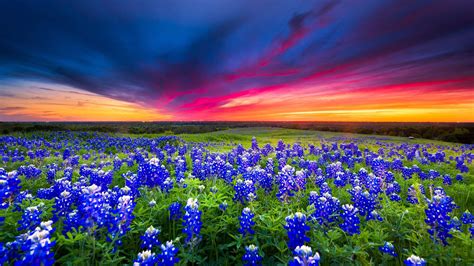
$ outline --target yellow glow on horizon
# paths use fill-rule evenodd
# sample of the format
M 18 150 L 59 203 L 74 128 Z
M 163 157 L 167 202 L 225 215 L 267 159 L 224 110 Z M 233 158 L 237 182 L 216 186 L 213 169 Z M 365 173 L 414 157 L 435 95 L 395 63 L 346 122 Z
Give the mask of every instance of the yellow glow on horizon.
M 169 120 L 172 116 L 160 112 L 153 108 L 146 108 L 140 105 L 108 98 L 103 96 L 64 86 L 45 87 L 41 87 L 42 84 L 35 84 L 28 83 L 19 88 L 15 91 L 14 96 L 0 96 L 0 101 L 6 104 L 3 105 L 2 118 L 6 120 L 12 116 L 12 120 L 33 121 L 148 121 Z
M 326 87 L 288 88 L 230 96 L 224 99 L 198 98 L 202 103 L 194 109 L 179 109 L 174 113 L 169 113 L 156 107 L 113 99 L 100 95 L 66 86 L 30 82 L 15 85 L 15 89 L 0 87 L 9 93 L 0 94 L 1 109 L 0 121 L 161 121 L 165 120 L 226 121 L 332 121 L 377 122 L 474 122 L 474 98 L 462 91 L 450 90 L 431 91 L 415 90 L 387 90 L 382 93 L 374 93 L 366 91 L 357 91 L 332 90 Z

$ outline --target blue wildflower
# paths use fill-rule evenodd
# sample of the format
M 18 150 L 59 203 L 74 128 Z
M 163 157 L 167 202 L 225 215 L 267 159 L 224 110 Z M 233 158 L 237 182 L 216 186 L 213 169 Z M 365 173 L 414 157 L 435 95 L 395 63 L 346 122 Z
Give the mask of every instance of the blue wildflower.
M 240 226 L 239 232 L 244 236 L 247 234 L 252 235 L 255 233 L 253 229 L 253 227 L 255 224 L 255 222 L 253 220 L 254 215 L 250 209 L 250 208 L 246 207 L 248 208 L 244 208 L 240 217 L 239 216 L 240 224 L 241 228 Z
M 245 248 L 246 251 L 242 259 L 244 266 L 256 266 L 261 265 L 261 261 L 262 259 L 258 252 L 258 247 L 254 245 L 250 245 Z
M 40 225 L 41 221 L 42 210 L 41 209 L 42 205 L 38 205 L 40 206 L 35 206 L 27 207 L 24 212 L 22 216 L 21 220 L 18 221 L 19 225 L 18 230 L 33 230 L 38 226 Z
M 157 264 L 157 258 L 155 254 L 150 250 L 146 250 L 144 251 L 143 251 L 138 254 L 138 258 L 134 261 L 134 266 L 153 266 Z
M 22 249 L 25 253 L 24 257 L 20 260 L 21 265 L 43 265 L 45 266 L 54 264 L 54 253 L 51 249 L 55 246 L 55 241 L 50 241 L 50 236 L 53 230 L 51 226 L 52 221 L 46 221 L 48 222 L 43 222 L 33 231 L 29 234 L 27 240 L 23 244 Z
M 142 241 L 140 247 L 143 249 L 151 250 L 156 246 L 160 246 L 161 242 L 159 241 L 158 236 L 160 234 L 160 230 L 159 229 L 155 229 L 153 226 L 149 226 L 142 237 L 141 235 L 140 238 Z
M 313 255 L 311 247 L 310 247 L 303 245 L 304 246 L 299 246 L 295 248 L 294 253 L 295 257 L 289 262 L 289 266 L 315 266 L 319 265 L 320 256 L 317 252 Z
M 158 256 L 158 265 L 167 266 L 172 266 L 179 262 L 179 258 L 176 256 L 179 250 L 174 246 L 172 241 L 167 241 L 166 244 L 162 244 L 161 247 L 161 252 Z
M 305 235 L 311 229 L 306 223 L 306 216 L 300 212 L 296 213 L 286 217 L 286 223 L 284 227 L 286 229 L 289 241 L 288 242 L 288 246 L 290 250 L 294 249 L 298 246 L 302 246 L 311 239 Z
M 393 244 L 389 242 L 385 242 L 383 246 L 379 247 L 379 250 L 384 253 L 394 257 L 396 257 L 398 256 L 396 252 Z
M 174 203 L 170 204 L 169 209 L 170 215 L 169 219 L 172 220 L 176 220 L 174 221 L 181 219 L 182 216 L 181 209 L 182 206 L 181 203 L 177 202 L 172 202 Z
M 186 212 L 183 218 L 183 233 L 187 234 L 186 243 L 190 243 L 192 240 L 197 242 L 201 239 L 200 232 L 202 226 L 201 217 L 201 211 L 198 210 L 199 205 L 198 200 L 193 198 L 189 198 L 185 207 Z
M 428 207 L 425 211 L 427 217 L 425 221 L 430 227 L 428 231 L 433 239 L 436 241 L 440 240 L 444 245 L 447 245 L 447 239 L 453 236 L 449 233 L 453 226 L 449 214 L 453 209 L 457 207 L 449 196 L 447 196 L 441 188 L 436 188 L 434 191 L 434 196 L 429 202 Z
M 355 206 L 348 204 L 346 204 L 342 206 L 343 214 L 342 212 L 341 216 L 343 219 L 343 223 L 340 224 L 340 228 L 348 234 L 351 235 L 360 233 L 359 224 L 360 224 L 360 220 L 358 216 L 357 217 L 358 209 L 354 207 Z
M 404 259 L 404 264 L 408 266 L 422 266 L 426 265 L 426 261 L 424 259 L 414 255 L 412 255 L 405 260 Z

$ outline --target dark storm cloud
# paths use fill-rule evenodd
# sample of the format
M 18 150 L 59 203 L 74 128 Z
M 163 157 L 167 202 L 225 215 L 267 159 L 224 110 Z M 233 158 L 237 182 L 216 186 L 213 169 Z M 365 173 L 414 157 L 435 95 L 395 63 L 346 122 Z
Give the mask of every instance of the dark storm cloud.
M 413 82 L 473 75 L 473 62 L 467 59 L 474 57 L 474 6 L 472 1 L 279 1 L 53 1 L 42 1 L 3 1 L 0 5 L 0 73 L 0 80 L 40 80 L 47 83 L 65 85 L 113 98 L 150 106 L 160 104 L 169 109 L 176 109 L 202 97 L 220 96 L 249 89 L 273 86 L 289 86 L 302 83 L 330 82 L 335 76 L 355 72 L 359 76 L 375 77 L 369 86 L 384 86 L 395 82 Z M 425 73 L 423 67 L 432 70 Z

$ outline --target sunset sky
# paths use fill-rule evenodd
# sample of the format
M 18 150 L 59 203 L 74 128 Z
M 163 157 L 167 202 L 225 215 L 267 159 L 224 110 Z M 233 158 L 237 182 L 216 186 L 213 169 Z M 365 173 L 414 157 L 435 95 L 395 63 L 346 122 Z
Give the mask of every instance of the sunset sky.
M 409 1 L 374 1 L 246 0 L 173 0 L 101 1 L 93 0 L 71 1 L 19 1 L 0 2 L 0 121 L 150 121 L 173 120 L 272 120 L 327 121 L 419 121 L 474 122 L 474 0 Z

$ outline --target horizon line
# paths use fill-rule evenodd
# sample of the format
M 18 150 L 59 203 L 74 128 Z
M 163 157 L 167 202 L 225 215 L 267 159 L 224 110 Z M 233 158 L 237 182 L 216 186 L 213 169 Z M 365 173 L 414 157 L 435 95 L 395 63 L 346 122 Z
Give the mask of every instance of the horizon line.
M 339 120 L 331 121 L 321 121 L 313 120 L 315 121 L 301 120 L 165 120 L 147 121 L 131 120 L 127 121 L 123 120 L 97 121 L 92 120 L 88 121 L 38 121 L 32 120 L 30 121 L 0 121 L 0 123 L 220 123 L 276 123 L 408 123 L 415 124 L 419 123 L 442 124 L 474 124 L 474 121 L 343 121 Z

